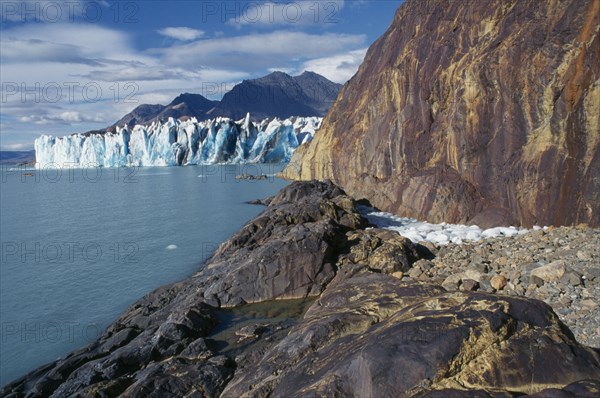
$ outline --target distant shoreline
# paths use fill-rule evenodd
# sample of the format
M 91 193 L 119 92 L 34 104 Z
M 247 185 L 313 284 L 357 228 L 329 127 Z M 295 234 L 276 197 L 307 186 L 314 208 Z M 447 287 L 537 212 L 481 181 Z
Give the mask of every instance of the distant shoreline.
M 0 151 L 0 164 L 7 165 L 24 165 L 31 164 L 35 163 L 35 150 L 28 151 Z

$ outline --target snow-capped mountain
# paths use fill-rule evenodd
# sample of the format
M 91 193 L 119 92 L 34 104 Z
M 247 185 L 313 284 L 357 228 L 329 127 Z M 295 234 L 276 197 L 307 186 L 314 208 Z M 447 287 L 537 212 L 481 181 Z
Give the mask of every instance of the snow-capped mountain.
M 166 166 L 229 163 L 272 163 L 289 161 L 295 149 L 301 144 L 311 140 L 315 132 L 320 126 L 322 117 L 293 117 L 282 120 L 276 118 L 253 123 L 249 112 L 245 118 L 238 121 L 221 117 L 200 122 L 194 118 L 183 121 L 170 118 L 165 123 L 155 122 L 148 126 L 138 125 L 131 129 L 127 126 L 102 134 L 77 134 L 59 138 L 43 135 L 35 140 L 36 160 L 38 167 L 47 168 L 83 167 L 156 166 Z

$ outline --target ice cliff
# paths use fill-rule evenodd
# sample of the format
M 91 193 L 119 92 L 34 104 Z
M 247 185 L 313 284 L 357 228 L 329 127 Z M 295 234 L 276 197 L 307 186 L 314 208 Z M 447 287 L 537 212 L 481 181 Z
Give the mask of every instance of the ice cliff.
M 125 127 L 103 134 L 76 134 L 60 138 L 44 135 L 35 140 L 36 161 L 39 167 L 54 168 L 74 167 L 166 166 L 227 163 L 272 163 L 289 161 L 294 151 L 300 144 L 310 141 L 321 123 L 322 117 L 292 117 L 284 120 L 274 119 L 253 123 L 248 113 L 244 119 L 237 121 L 221 117 L 201 122 L 194 118 L 183 121 L 170 118 L 165 123 L 155 122 L 148 126 L 137 125 L 132 129 Z

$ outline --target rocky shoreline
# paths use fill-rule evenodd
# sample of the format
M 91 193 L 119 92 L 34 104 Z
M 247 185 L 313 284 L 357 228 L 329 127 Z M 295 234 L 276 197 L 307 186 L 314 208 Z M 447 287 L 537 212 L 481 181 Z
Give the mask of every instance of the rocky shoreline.
M 264 203 L 267 209 L 225 242 L 197 273 L 185 280 L 157 289 L 130 306 L 96 341 L 3 387 L 0 395 L 10 397 L 64 396 L 193 397 L 293 397 L 305 396 L 412 397 L 513 397 L 529 395 L 541 397 L 595 397 L 600 389 L 600 350 L 582 344 L 597 345 L 597 315 L 585 318 L 583 308 L 589 306 L 588 314 L 596 314 L 590 303 L 597 301 L 598 283 L 594 263 L 599 256 L 596 230 L 573 228 L 540 231 L 510 240 L 501 239 L 460 246 L 415 245 L 393 231 L 371 228 L 359 211 L 357 202 L 330 182 L 294 182 Z M 560 318 L 549 305 L 533 297 L 540 297 L 555 306 Z
M 427 244 L 436 258 L 420 260 L 410 269 L 405 278 L 439 283 L 448 290 L 476 290 L 539 299 L 550 305 L 560 318 L 573 332 L 579 342 L 595 347 L 600 347 L 600 230 L 584 226 L 549 228 L 511 237 L 495 238 L 473 243 L 442 246 Z

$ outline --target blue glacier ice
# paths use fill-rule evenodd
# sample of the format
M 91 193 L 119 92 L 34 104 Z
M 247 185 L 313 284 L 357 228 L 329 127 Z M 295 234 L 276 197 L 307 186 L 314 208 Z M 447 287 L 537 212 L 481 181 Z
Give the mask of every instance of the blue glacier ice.
M 202 121 L 193 118 L 183 121 L 170 118 L 165 123 L 155 122 L 148 126 L 138 125 L 132 128 L 125 127 L 103 134 L 77 134 L 61 137 L 43 135 L 35 140 L 36 160 L 38 167 L 49 168 L 89 167 L 154 166 L 171 166 L 209 164 L 255 163 L 276 163 L 289 161 L 295 149 L 300 145 L 311 140 L 323 119 L 319 117 L 293 117 L 282 120 L 276 118 L 255 123 L 251 121 L 249 113 L 244 119 L 236 121 L 223 117 Z

